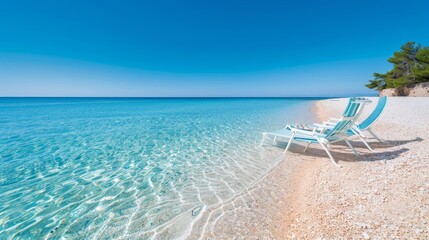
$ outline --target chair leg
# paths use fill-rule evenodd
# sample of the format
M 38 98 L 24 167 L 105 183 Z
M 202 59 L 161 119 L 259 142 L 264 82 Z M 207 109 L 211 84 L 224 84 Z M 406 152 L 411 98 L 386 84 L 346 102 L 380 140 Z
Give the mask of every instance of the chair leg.
M 373 131 L 369 128 L 366 130 L 378 141 L 383 143 L 383 141 L 376 136 L 374 132 L 371 132 Z
M 328 155 L 330 159 L 335 166 L 340 167 L 340 166 L 333 157 L 327 147 L 323 142 L 319 141 L 320 144 L 325 151 Z
M 379 152 L 375 150 L 365 141 L 365 139 L 363 137 L 359 136 L 359 138 L 364 144 L 371 152 Z
M 356 156 L 360 156 L 360 155 L 356 150 L 351 144 L 348 140 L 344 140 L 346 143 Z
M 288 143 L 288 144 L 285 149 L 284 152 L 285 154 L 287 152 L 294 138 L 295 133 L 292 133 L 292 134 Z
M 308 142 L 304 150 L 305 153 L 308 148 L 311 142 Z

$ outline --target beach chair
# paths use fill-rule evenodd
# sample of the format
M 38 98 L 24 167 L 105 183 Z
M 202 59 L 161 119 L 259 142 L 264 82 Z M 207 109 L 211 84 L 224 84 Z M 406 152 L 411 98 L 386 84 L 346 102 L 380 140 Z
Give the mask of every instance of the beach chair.
M 328 155 L 334 165 L 339 166 L 329 150 L 329 144 L 335 143 L 341 141 L 345 141 L 348 146 L 353 152 L 354 154 L 359 155 L 359 154 L 350 143 L 348 140 L 349 137 L 347 132 L 355 123 L 357 118 L 362 111 L 365 104 L 371 101 L 363 98 L 351 98 L 342 116 L 336 124 L 332 126 L 330 126 L 323 124 L 316 124 L 311 128 L 304 129 L 290 125 L 283 129 L 271 132 L 267 132 L 263 133 L 263 138 L 261 144 L 262 146 L 268 136 L 280 137 L 289 139 L 288 143 L 284 151 L 286 154 L 293 141 L 307 143 L 304 152 L 306 151 L 310 144 L 319 143 Z M 319 130 L 323 128 L 323 131 Z
M 379 98 L 377 105 L 373 111 L 365 120 L 360 123 L 356 123 L 352 128 L 347 131 L 347 134 L 351 137 L 357 136 L 365 145 L 370 151 L 375 152 L 377 152 L 364 140 L 366 137 L 363 131 L 366 131 L 375 138 L 378 142 L 383 142 L 370 128 L 373 123 L 380 117 L 387 103 L 387 96 L 384 96 Z M 328 121 L 323 124 L 330 126 L 328 129 L 335 125 L 339 120 L 339 119 L 330 118 L 329 121 Z

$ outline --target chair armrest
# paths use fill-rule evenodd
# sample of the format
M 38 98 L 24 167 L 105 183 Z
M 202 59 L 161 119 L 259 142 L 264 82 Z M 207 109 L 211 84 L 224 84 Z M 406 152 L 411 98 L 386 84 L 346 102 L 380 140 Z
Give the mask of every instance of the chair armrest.
M 326 124 L 322 123 L 324 124 L 322 124 L 315 123 L 312 125 L 318 128 L 329 128 L 330 126 Z
M 362 103 L 369 104 L 367 103 L 372 103 L 372 100 L 371 100 L 367 98 L 362 98 L 364 99 L 355 99 L 354 102 Z
M 292 132 L 301 134 L 310 136 L 318 138 L 325 138 L 326 136 L 326 134 L 321 133 L 314 131 L 309 131 L 295 128 L 291 127 L 290 128 L 290 129 Z
M 314 133 L 314 131 L 305 130 L 296 128 L 289 126 L 289 128 L 292 132 L 304 134 L 312 136 Z

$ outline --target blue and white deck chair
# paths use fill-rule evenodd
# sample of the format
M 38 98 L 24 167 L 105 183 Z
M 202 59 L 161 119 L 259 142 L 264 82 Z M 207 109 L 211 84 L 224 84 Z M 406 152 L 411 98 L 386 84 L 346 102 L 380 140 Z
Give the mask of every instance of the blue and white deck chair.
M 329 144 L 341 141 L 345 141 L 352 150 L 354 154 L 358 155 L 357 151 L 354 148 L 347 139 L 348 137 L 347 132 L 355 123 L 357 118 L 360 114 L 362 112 L 364 103 L 370 102 L 369 100 L 362 98 L 350 98 L 348 105 L 342 116 L 336 124 L 323 132 L 318 132 L 318 130 L 321 125 L 313 127 L 313 129 L 305 129 L 297 128 L 291 125 L 290 125 L 283 129 L 271 132 L 267 132 L 263 133 L 263 138 L 261 144 L 262 145 L 267 137 L 272 136 L 277 137 L 288 138 L 289 141 L 284 151 L 285 154 L 293 142 L 305 142 L 307 145 L 304 151 L 306 151 L 309 145 L 315 143 L 319 143 L 328 155 L 334 165 L 339 166 L 329 150 Z M 324 125 L 321 127 L 328 127 Z
M 364 120 L 360 123 L 356 123 L 352 128 L 347 131 L 347 134 L 351 137 L 355 136 L 359 137 L 362 142 L 366 145 L 368 149 L 374 152 L 375 152 L 364 139 L 366 136 L 364 135 L 364 131 L 366 131 L 370 134 L 377 140 L 380 142 L 382 142 L 375 134 L 370 128 L 373 123 L 380 117 L 387 103 L 387 96 L 384 96 L 379 98 L 377 105 L 371 114 Z M 330 118 L 329 121 L 323 124 L 328 125 L 332 126 L 336 124 L 339 120 L 339 119 Z

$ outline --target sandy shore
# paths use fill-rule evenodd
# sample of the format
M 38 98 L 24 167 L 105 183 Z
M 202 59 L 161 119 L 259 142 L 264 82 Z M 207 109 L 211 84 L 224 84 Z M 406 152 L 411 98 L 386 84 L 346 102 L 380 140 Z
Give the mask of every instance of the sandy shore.
M 429 239 L 429 98 L 391 98 L 384 113 L 372 128 L 386 143 L 380 143 L 372 139 L 370 144 L 380 153 L 371 153 L 359 141 L 354 141 L 353 145 L 357 146 L 362 158 L 355 158 L 343 144 L 334 148 L 334 155 L 342 167 L 338 168 L 329 163 L 326 157 L 317 159 L 317 161 L 304 161 L 297 172 L 289 179 L 294 182 L 294 186 L 286 202 L 292 206 L 277 219 L 281 225 L 275 233 L 275 238 L 281 239 L 289 237 L 306 238 L 347 238 L 382 239 L 389 238 L 418 239 Z M 346 99 L 318 101 L 315 110 L 319 120 L 324 120 L 331 116 L 338 116 L 345 109 Z M 310 156 L 325 155 L 318 146 L 312 149 L 302 160 Z M 372 104 L 364 110 L 364 117 L 371 112 L 376 104 Z
M 334 166 L 320 146 L 313 145 L 303 154 L 303 146 L 295 145 L 279 164 L 258 184 L 234 204 L 234 211 L 224 214 L 224 220 L 213 229 L 215 234 L 205 237 L 222 238 L 226 236 L 239 239 L 311 239 L 324 238 L 333 239 L 384 239 L 388 238 L 415 239 L 429 239 L 429 98 L 390 98 L 385 111 L 372 128 L 385 143 L 380 143 L 372 139 L 368 142 L 380 153 L 373 153 L 368 150 L 358 141 L 351 142 L 363 156 L 357 158 L 344 143 L 332 145 L 332 153 L 342 167 Z M 312 109 L 321 122 L 330 117 L 340 116 L 347 103 L 346 99 L 318 101 Z M 373 103 L 365 109 L 362 118 L 366 117 L 376 105 L 377 98 Z M 279 142 L 277 148 L 284 148 L 285 143 Z

